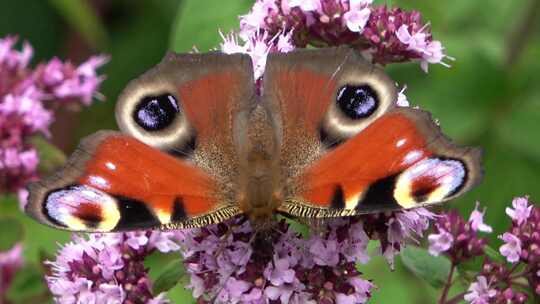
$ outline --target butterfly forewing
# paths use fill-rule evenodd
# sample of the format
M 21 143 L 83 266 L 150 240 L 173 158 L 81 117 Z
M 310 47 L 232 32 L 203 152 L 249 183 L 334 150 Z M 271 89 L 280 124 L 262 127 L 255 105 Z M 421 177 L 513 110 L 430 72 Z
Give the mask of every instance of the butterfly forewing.
M 202 226 L 219 222 L 240 212 L 235 202 L 239 190 L 234 186 L 238 179 L 240 163 L 244 157 L 237 147 L 246 140 L 247 132 L 241 127 L 247 124 L 248 114 L 255 101 L 251 62 L 247 55 L 201 54 L 167 55 L 161 63 L 129 84 L 121 95 L 117 104 L 116 115 L 119 126 L 126 133 L 100 132 L 86 139 L 71 157 L 66 166 L 55 175 L 31 186 L 29 203 L 25 210 L 41 222 L 61 228 L 80 231 L 107 231 L 130 230 L 145 228 L 176 228 Z

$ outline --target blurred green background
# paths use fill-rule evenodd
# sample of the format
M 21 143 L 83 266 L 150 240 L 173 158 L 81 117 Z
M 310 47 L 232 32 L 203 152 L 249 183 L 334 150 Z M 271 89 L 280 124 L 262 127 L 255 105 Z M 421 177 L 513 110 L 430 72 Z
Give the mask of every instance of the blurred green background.
M 400 85 L 408 85 L 406 93 L 410 102 L 430 111 L 438 118 L 445 133 L 460 143 L 481 146 L 484 151 L 485 178 L 480 186 L 450 205 L 468 215 L 477 200 L 487 207 L 487 222 L 494 227 L 492 247 L 498 247 L 497 234 L 505 230 L 509 223 L 504 211 L 514 196 L 530 195 L 533 200 L 540 198 L 540 0 L 519 0 L 511 1 L 489 0 L 480 1 L 460 0 L 451 1 L 390 0 L 376 2 L 419 10 L 432 25 L 435 39 L 442 40 L 448 54 L 457 59 L 450 69 L 440 66 L 431 66 L 429 74 L 422 73 L 417 63 L 388 66 L 387 70 Z M 15 34 L 31 43 L 35 49 L 34 63 L 56 56 L 78 62 L 95 53 L 110 53 L 112 61 L 101 70 L 107 77 L 100 91 L 108 98 L 78 112 L 63 108 L 58 114 L 53 129 L 53 142 L 67 153 L 72 151 L 81 137 L 103 128 L 116 129 L 113 112 L 115 99 L 126 83 L 158 62 L 167 50 L 186 52 L 196 46 L 199 51 L 204 51 L 217 47 L 220 41 L 218 29 L 227 32 L 238 27 L 238 16 L 247 13 L 253 1 L 165 0 L 135 1 L 20 0 L 0 2 L 0 36 Z M 375 258 L 371 263 L 361 268 L 366 278 L 372 278 L 379 287 L 375 292 L 371 303 L 435 303 L 436 290 L 413 276 L 398 261 L 394 273 L 381 258 Z M 14 217 L 23 223 L 24 231 L 25 257 L 30 264 L 37 264 L 41 257 L 51 256 L 61 243 L 69 239 L 69 234 L 40 226 L 19 213 L 14 197 L 0 200 L 0 214 Z M 29 270 L 10 292 L 14 299 L 22 299 L 44 291 L 36 270 Z M 178 285 L 169 294 L 174 303 L 190 303 L 192 297 Z M 12 227 L 3 227 L 0 233 L 10 235 Z M 162 263 L 164 259 L 153 258 L 148 264 Z

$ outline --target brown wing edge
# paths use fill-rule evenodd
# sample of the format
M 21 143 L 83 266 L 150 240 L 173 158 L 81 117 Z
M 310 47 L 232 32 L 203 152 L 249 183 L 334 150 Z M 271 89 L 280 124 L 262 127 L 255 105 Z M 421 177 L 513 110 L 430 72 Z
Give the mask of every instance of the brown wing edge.
M 73 184 L 76 179 L 79 178 L 84 170 L 84 164 L 91 158 L 92 153 L 103 140 L 111 136 L 123 134 L 121 132 L 109 130 L 101 130 L 82 139 L 78 147 L 63 166 L 53 174 L 38 181 L 30 183 L 27 187 L 29 194 L 28 201 L 25 207 L 25 212 L 39 222 L 54 226 L 55 228 L 67 230 L 66 227 L 56 224 L 54 220 L 50 219 L 43 210 L 43 205 L 47 196 L 50 192 Z
M 138 97 L 151 93 L 160 93 L 167 92 L 173 94 L 181 103 L 185 102 L 179 98 L 177 90 L 180 85 L 196 80 L 201 77 L 209 76 L 218 72 L 228 71 L 237 75 L 240 82 L 246 83 L 238 94 L 243 98 L 236 98 L 233 111 L 238 112 L 247 111 L 254 106 L 256 98 L 255 86 L 253 84 L 253 70 L 250 57 L 245 54 L 225 54 L 220 52 L 198 53 L 183 53 L 167 52 L 163 59 L 156 65 L 128 83 L 119 96 L 115 111 L 116 120 L 119 127 L 123 132 L 157 148 L 170 152 L 177 145 L 188 145 L 193 136 L 197 136 L 197 130 L 189 123 L 190 119 L 174 122 L 171 127 L 159 132 L 148 132 L 137 126 L 131 120 L 131 112 Z M 159 140 L 160 138 L 167 137 L 167 141 Z M 178 129 L 184 130 L 178 133 Z
M 480 183 L 484 174 L 484 170 L 482 164 L 482 158 L 483 150 L 478 147 L 472 147 L 459 145 L 443 133 L 440 126 L 435 121 L 431 113 L 427 111 L 423 110 L 405 107 L 398 107 L 391 112 L 401 113 L 413 120 L 419 129 L 425 136 L 428 142 L 427 146 L 435 155 L 442 158 L 457 159 L 464 163 L 467 171 L 467 181 L 462 185 L 458 191 L 444 200 L 445 201 L 451 200 L 469 190 Z

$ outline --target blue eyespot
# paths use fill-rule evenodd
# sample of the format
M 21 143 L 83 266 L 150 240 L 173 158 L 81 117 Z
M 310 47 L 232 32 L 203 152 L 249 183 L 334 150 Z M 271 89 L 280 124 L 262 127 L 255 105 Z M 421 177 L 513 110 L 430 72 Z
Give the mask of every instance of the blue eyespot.
M 175 118 L 180 112 L 180 110 L 176 98 L 170 94 L 161 94 L 163 95 L 151 96 L 147 96 L 142 99 L 136 107 L 133 113 L 133 118 L 138 125 L 147 131 L 158 131 L 166 128 L 171 125 Z
M 379 100 L 375 91 L 369 85 L 345 85 L 339 89 L 336 100 L 338 106 L 346 116 L 354 120 L 368 117 L 378 108 Z

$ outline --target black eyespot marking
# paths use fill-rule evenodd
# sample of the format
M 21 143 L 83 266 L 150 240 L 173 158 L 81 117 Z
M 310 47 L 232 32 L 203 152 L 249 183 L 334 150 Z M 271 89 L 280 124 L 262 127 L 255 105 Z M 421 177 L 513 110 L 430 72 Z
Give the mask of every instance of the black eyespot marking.
M 417 203 L 422 203 L 426 201 L 431 193 L 435 190 L 440 186 L 437 179 L 431 176 L 424 176 L 426 177 L 421 177 L 413 181 L 411 186 L 412 190 L 411 195 Z
M 393 194 L 395 187 L 397 176 L 400 174 L 396 174 L 378 180 L 370 185 L 365 195 L 360 200 L 356 207 L 357 210 L 366 212 L 378 210 L 380 211 L 387 210 L 391 210 L 400 209 L 401 207 L 395 199 Z
M 175 147 L 169 150 L 168 149 L 168 153 L 175 156 L 179 158 L 184 158 L 192 156 L 197 147 L 197 136 L 194 132 L 189 138 L 181 147 Z
M 122 196 L 114 196 L 117 200 L 118 208 L 120 212 L 120 219 L 114 230 L 123 230 L 136 228 L 140 228 L 157 227 L 161 225 L 157 218 L 153 215 L 144 202 L 134 199 Z
M 165 94 L 154 96 L 148 96 L 143 98 L 136 107 L 133 113 L 133 118 L 138 125 L 147 131 L 158 131 L 166 128 L 172 123 L 180 111 L 176 98 L 173 95 L 165 93 Z
M 49 221 L 55 225 L 62 227 L 68 228 L 69 227 L 65 224 L 59 221 L 55 218 L 52 216 L 52 212 L 49 208 L 48 204 L 51 194 L 56 193 L 54 192 L 60 191 L 64 189 L 68 189 L 68 190 L 74 187 L 74 185 L 65 186 L 67 187 L 52 190 L 48 192 L 46 194 L 42 204 L 42 211 L 45 216 Z M 31 204 L 27 204 L 27 208 Z
M 183 201 L 181 197 L 176 197 L 174 201 L 173 202 L 173 212 L 171 217 L 171 221 L 174 222 L 179 222 L 185 220 L 187 216 L 184 207 Z
M 345 201 L 343 189 L 341 186 L 342 185 L 337 185 L 335 189 L 332 197 L 331 206 L 332 209 L 344 209 L 345 207 Z
M 333 149 L 345 142 L 345 140 L 336 138 L 329 135 L 327 131 L 322 127 L 323 126 L 319 127 L 319 137 L 321 142 L 325 148 L 329 149 Z
M 73 215 L 83 221 L 86 226 L 94 229 L 98 227 L 103 220 L 102 212 L 101 207 L 95 204 L 90 203 L 84 203 L 79 206 L 78 210 Z
M 374 89 L 368 85 L 345 85 L 339 89 L 336 100 L 338 106 L 346 116 L 354 120 L 370 116 L 378 107 L 379 103 L 379 99 Z

